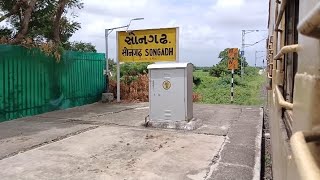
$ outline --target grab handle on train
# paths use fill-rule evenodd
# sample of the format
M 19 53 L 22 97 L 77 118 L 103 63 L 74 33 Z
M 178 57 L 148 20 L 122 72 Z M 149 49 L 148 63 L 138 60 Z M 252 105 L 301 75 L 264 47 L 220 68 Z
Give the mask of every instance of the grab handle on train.
M 278 104 L 282 107 L 286 109 L 292 110 L 293 108 L 293 103 L 288 102 L 284 100 L 283 96 L 280 91 L 278 84 L 276 87 L 275 85 L 275 94 L 277 98 Z
M 297 168 L 299 173 L 302 180 L 319 180 L 320 178 L 320 170 L 314 157 L 311 152 L 309 147 L 306 143 L 316 142 L 320 142 L 320 131 L 310 131 L 306 132 L 301 131 L 294 133 L 291 137 L 290 142 L 292 149 L 292 151 Z
M 320 37 L 320 27 L 319 29 L 320 21 L 320 1 L 309 13 L 303 20 L 299 23 L 297 28 L 300 33 L 307 36 L 319 39 Z

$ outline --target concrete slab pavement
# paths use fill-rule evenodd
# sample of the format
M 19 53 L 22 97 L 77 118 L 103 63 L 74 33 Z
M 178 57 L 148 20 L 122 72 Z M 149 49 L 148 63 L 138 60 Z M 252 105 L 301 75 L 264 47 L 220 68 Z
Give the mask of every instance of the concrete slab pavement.
M 260 179 L 260 153 L 262 122 L 261 108 L 253 107 L 226 105 L 212 105 L 194 104 L 194 116 L 203 120 L 204 125 L 195 131 L 167 130 L 143 127 L 144 118 L 148 113 L 147 104 L 106 104 L 96 103 L 91 105 L 43 114 L 33 117 L 0 123 L 0 179 L 219 179 Z
M 78 124 L 63 122 L 55 121 L 51 119 L 43 118 L 35 118 L 37 119 L 29 118 L 23 118 L 25 119 L 6 122 L 0 123 L 0 160 L 4 158 L 12 156 L 16 154 L 50 143 L 63 139 L 66 137 L 74 135 L 98 127 L 93 125 Z
M 176 133 L 167 131 L 121 127 L 105 127 L 105 126 L 71 137 L 67 138 L 61 141 L 26 152 L 0 161 L 1 173 L 2 179 L 15 179 L 19 178 L 24 179 L 186 179 L 194 177 L 204 178 L 206 174 L 208 166 L 212 160 L 212 155 L 217 153 L 225 137 L 215 137 L 199 134 L 192 134 Z
M 30 117 L 22 118 L 10 121 L 0 123 L 0 160 L 7 157 L 38 147 L 45 144 L 57 141 L 66 137 L 99 127 L 94 123 L 100 124 L 106 123 L 105 117 L 102 122 L 95 122 L 91 120 L 103 116 L 110 115 L 135 108 L 144 107 L 148 105 L 147 103 L 130 104 L 111 104 L 95 103 L 89 105 L 62 110 L 50 112 Z

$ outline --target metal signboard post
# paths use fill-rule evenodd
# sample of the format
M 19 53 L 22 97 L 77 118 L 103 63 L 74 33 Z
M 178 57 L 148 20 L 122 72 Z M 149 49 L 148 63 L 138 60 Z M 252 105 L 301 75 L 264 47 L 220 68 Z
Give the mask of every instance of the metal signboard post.
M 117 29 L 126 28 L 128 29 L 132 21 L 142 20 L 145 18 L 134 18 L 130 20 L 128 25 L 116 27 L 111 28 L 107 29 L 105 29 L 105 42 L 106 54 L 105 52 L 106 64 L 105 71 L 104 73 L 106 77 L 106 82 L 107 86 L 106 87 L 106 91 L 104 92 L 108 93 L 109 91 L 109 86 L 108 88 L 109 84 L 109 60 L 107 59 L 109 59 L 108 55 L 109 57 L 108 46 L 108 39 L 109 35 L 112 31 Z
M 238 48 L 231 48 L 229 49 L 228 50 L 228 69 L 231 70 L 231 103 L 233 103 L 234 99 L 234 70 L 237 69 L 238 69 Z
M 116 51 L 117 71 L 117 102 L 120 102 L 120 62 L 159 62 L 161 61 L 166 62 L 171 61 L 178 62 L 179 58 L 179 27 L 171 28 L 149 29 L 141 30 L 119 31 L 117 33 Z

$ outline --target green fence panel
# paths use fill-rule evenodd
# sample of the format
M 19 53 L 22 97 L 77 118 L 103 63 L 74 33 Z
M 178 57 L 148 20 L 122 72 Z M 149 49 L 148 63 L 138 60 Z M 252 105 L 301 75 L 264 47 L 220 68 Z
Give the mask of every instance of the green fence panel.
M 4 45 L 0 45 L 0 122 L 17 118 L 34 115 L 50 111 L 78 106 L 95 102 L 99 100 L 106 86 L 103 73 L 105 66 L 105 56 L 101 53 L 88 53 L 67 51 L 63 54 L 58 64 L 53 57 L 47 56 L 37 49 L 28 49 L 18 46 Z

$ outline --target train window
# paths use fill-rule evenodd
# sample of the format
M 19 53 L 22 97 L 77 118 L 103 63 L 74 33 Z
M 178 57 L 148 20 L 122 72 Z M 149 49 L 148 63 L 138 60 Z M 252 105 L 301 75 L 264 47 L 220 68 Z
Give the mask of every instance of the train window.
M 290 45 L 299 43 L 298 42 L 298 34 L 297 27 L 299 16 L 299 0 L 292 0 L 294 1 L 289 1 L 286 7 L 285 14 L 285 45 Z M 286 100 L 292 103 L 293 102 L 294 82 L 294 77 L 297 71 L 297 67 L 298 63 L 297 62 L 298 58 L 296 53 L 289 53 L 285 55 L 284 64 L 285 69 L 284 84 L 284 96 Z
M 298 34 L 297 27 L 299 16 L 299 0 L 295 0 L 288 2 L 285 12 L 285 27 L 284 31 L 285 35 L 285 45 L 290 45 L 299 43 L 298 42 Z M 284 60 L 284 68 L 285 66 L 284 75 L 284 91 L 283 91 L 285 100 L 290 102 L 293 103 L 294 82 L 294 78 L 297 71 L 298 61 L 298 57 L 296 53 L 289 53 L 285 55 Z M 292 124 L 293 120 L 292 115 L 292 111 L 290 110 L 285 110 L 283 116 L 284 114 L 284 123 L 286 127 L 288 136 L 289 138 L 292 134 Z

